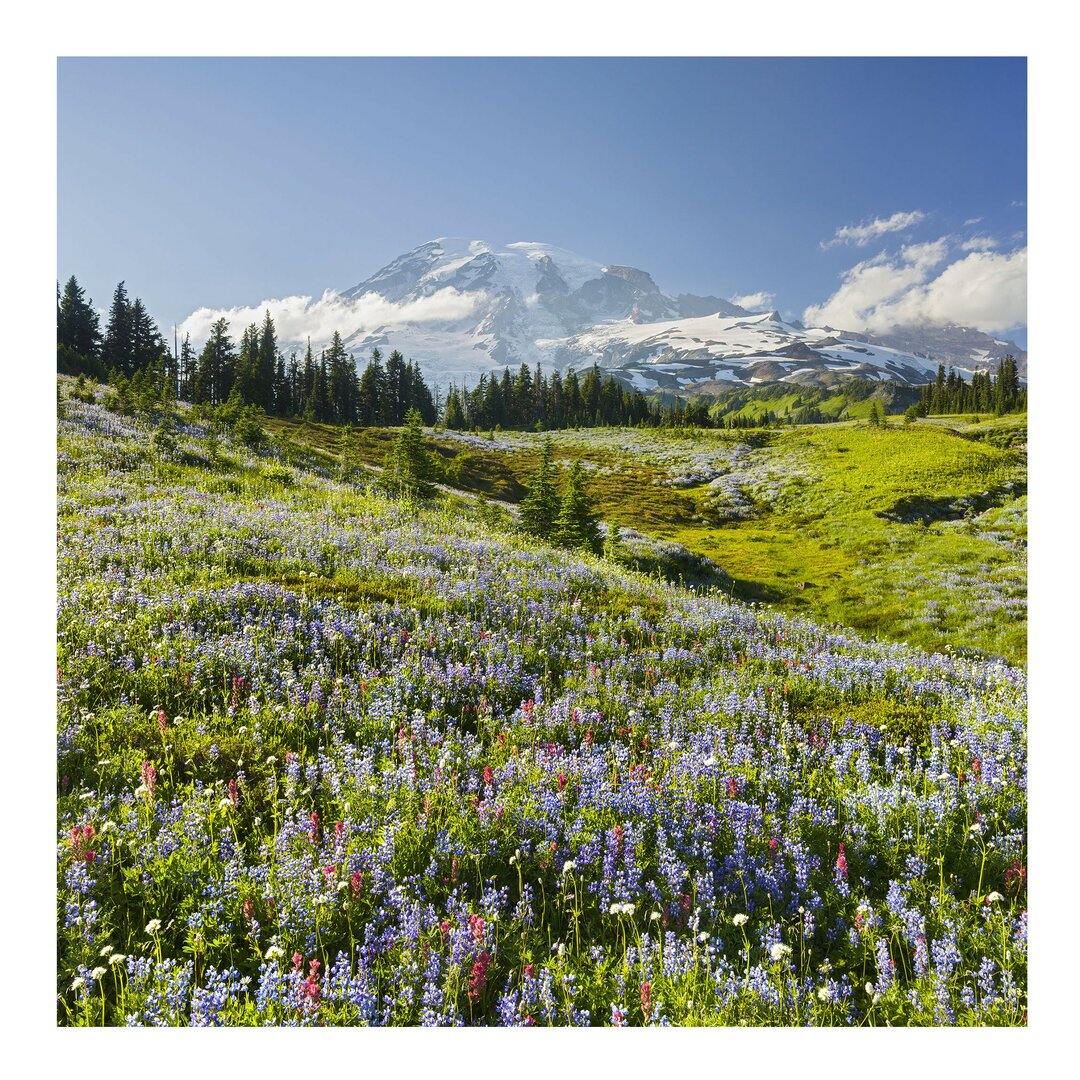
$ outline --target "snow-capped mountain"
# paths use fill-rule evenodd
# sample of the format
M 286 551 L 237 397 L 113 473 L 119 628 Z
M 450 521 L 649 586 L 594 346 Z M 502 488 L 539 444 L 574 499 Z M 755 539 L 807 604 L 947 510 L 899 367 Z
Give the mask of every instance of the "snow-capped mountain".
M 973 328 L 957 326 L 921 326 L 909 328 L 897 328 L 889 333 L 868 335 L 870 342 L 928 357 L 946 365 L 969 369 L 993 367 L 1007 355 L 1012 355 L 1017 362 L 1019 374 L 1024 377 L 1027 372 L 1027 352 L 1012 341 L 995 337 Z
M 665 294 L 646 271 L 631 267 L 599 264 L 545 243 L 519 242 L 500 246 L 477 240 L 441 238 L 417 247 L 332 299 L 346 347 L 363 357 L 374 347 L 397 349 L 420 364 L 426 375 L 437 382 L 469 380 L 506 365 L 541 364 L 547 369 L 588 366 L 595 361 L 630 384 L 643 388 L 701 389 L 778 380 L 831 384 L 849 375 L 922 383 L 936 371 L 938 358 L 835 330 L 807 328 L 783 322 L 776 312 L 753 313 L 717 297 Z

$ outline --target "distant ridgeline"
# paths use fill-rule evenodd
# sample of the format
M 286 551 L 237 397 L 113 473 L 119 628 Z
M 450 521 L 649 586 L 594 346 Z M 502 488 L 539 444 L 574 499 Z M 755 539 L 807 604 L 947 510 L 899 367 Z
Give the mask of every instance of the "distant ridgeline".
M 545 373 L 522 364 L 515 374 L 505 367 L 501 376 L 481 374 L 473 387 L 451 385 L 444 400 L 428 386 L 418 365 L 394 349 L 385 360 L 376 348 L 361 374 L 336 330 L 328 348 L 315 355 L 309 342 L 303 357 L 279 353 L 274 322 L 268 310 L 261 325 L 250 324 L 237 346 L 230 338 L 226 318 L 217 320 L 198 355 L 187 334 L 177 350 L 171 350 L 140 299 L 129 300 L 123 281 L 116 287 L 104 332 L 92 303 L 73 275 L 61 291 L 57 283 L 57 371 L 109 381 L 121 402 L 183 399 L 212 408 L 243 409 L 284 417 L 301 416 L 317 422 L 397 427 L 414 408 L 428 425 L 440 422 L 455 430 L 539 430 L 607 426 L 654 426 L 747 428 L 778 424 L 825 423 L 866 416 L 875 423 L 885 414 L 905 413 L 910 418 L 932 414 L 1026 411 L 1027 388 L 1021 385 L 1012 355 L 999 361 L 996 373 L 978 372 L 968 381 L 940 365 L 935 380 L 919 387 L 855 379 L 829 389 L 774 383 L 707 396 L 646 395 L 593 366 L 580 377 L 575 371 Z

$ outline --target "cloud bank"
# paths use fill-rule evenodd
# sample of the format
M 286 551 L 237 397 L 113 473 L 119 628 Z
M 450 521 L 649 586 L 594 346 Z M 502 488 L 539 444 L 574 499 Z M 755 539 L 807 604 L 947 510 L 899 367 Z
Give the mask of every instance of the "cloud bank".
M 953 244 L 947 236 L 933 242 L 903 246 L 895 256 L 883 252 L 852 267 L 842 275 L 839 289 L 822 304 L 809 306 L 803 314 L 806 324 L 883 333 L 901 326 L 954 324 L 973 327 L 988 333 L 999 333 L 1027 322 L 1027 248 L 1006 253 L 989 250 L 972 250 L 949 262 Z
M 767 291 L 759 291 L 751 294 L 731 296 L 730 302 L 749 311 L 762 310 L 771 310 L 775 305 L 775 294 Z
M 824 250 L 841 244 L 852 243 L 860 248 L 888 234 L 915 226 L 926 218 L 926 213 L 918 209 L 908 212 L 897 212 L 887 218 L 879 218 L 857 225 L 848 225 L 838 228 L 833 238 L 820 244 Z
M 231 336 L 236 340 L 250 323 L 261 324 L 265 311 L 270 310 L 281 345 L 300 343 L 310 336 L 313 346 L 328 343 L 336 329 L 345 337 L 357 330 L 368 331 L 384 327 L 393 329 L 409 323 L 451 323 L 469 317 L 484 299 L 483 294 L 464 294 L 451 286 L 403 304 L 394 303 L 379 294 L 366 294 L 354 300 L 347 299 L 328 289 L 318 301 L 309 296 L 295 296 L 266 300 L 255 306 L 214 309 L 205 307 L 198 309 L 186 318 L 179 328 L 181 334 L 190 333 L 193 343 L 200 344 L 205 341 L 214 322 L 223 317 L 228 321 Z

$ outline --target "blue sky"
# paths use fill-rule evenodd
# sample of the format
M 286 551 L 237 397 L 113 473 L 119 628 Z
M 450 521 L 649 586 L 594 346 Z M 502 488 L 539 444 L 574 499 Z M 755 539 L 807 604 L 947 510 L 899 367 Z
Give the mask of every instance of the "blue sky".
M 549 242 L 601 262 L 638 265 L 666 290 L 718 295 L 853 329 L 921 318 L 968 323 L 1024 341 L 1027 242 L 1026 63 L 1023 59 L 254 59 L 60 59 L 58 63 L 58 279 L 74 274 L 102 308 L 121 277 L 166 329 L 202 306 L 223 308 L 350 287 L 405 250 L 440 235 Z

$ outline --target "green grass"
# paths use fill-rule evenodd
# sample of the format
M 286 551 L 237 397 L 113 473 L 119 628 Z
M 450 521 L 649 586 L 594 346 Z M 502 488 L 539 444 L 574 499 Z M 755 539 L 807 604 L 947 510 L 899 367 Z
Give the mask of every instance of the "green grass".
M 1023 663 L 1026 659 L 1025 574 L 1026 417 L 973 418 L 935 417 L 908 425 L 895 416 L 880 430 L 859 421 L 752 432 L 603 429 L 554 433 L 555 460 L 565 466 L 577 456 L 586 461 L 588 488 L 602 519 L 681 546 L 716 563 L 732 578 L 731 594 L 865 632 L 938 650 L 949 647 Z M 464 491 L 513 503 L 520 501 L 538 461 L 541 435 L 501 432 L 493 439 L 463 440 L 445 432 L 429 436 L 447 484 Z M 665 486 L 689 462 L 713 461 L 734 451 L 746 455 L 731 475 L 749 494 L 751 517 L 730 521 L 712 505 L 707 481 Z M 308 448 L 334 464 L 341 432 L 333 426 L 267 419 L 267 430 L 297 447 Z M 394 438 L 393 429 L 359 429 L 354 436 L 358 456 L 366 465 L 379 466 Z M 942 510 L 948 504 L 989 492 L 990 507 L 966 518 Z M 889 520 L 914 506 L 946 515 L 926 524 Z M 994 523 L 1003 512 L 1011 522 L 1004 540 Z M 985 618 L 986 609 L 1001 611 L 999 618 Z

